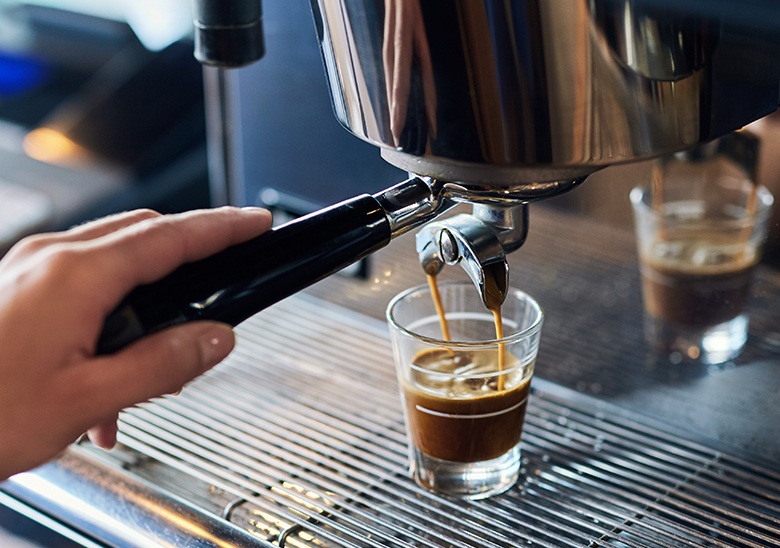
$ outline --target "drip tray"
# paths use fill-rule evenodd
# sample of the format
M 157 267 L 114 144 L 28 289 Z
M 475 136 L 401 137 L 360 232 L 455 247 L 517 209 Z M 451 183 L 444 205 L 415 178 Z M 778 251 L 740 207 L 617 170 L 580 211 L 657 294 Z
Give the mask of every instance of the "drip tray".
M 240 325 L 238 347 L 225 362 L 184 389 L 183 393 L 144 404 L 121 415 L 120 447 L 108 454 L 84 443 L 73 452 L 106 462 L 202 510 L 217 523 L 225 519 L 256 537 L 258 545 L 381 547 L 437 546 L 476 547 L 534 546 L 687 547 L 755 547 L 780 544 L 780 470 L 755 464 L 693 442 L 675 432 L 558 385 L 535 378 L 522 442 L 523 466 L 520 480 L 507 494 L 476 502 L 439 498 L 416 485 L 406 474 L 406 441 L 388 332 L 384 323 L 309 296 L 293 296 Z

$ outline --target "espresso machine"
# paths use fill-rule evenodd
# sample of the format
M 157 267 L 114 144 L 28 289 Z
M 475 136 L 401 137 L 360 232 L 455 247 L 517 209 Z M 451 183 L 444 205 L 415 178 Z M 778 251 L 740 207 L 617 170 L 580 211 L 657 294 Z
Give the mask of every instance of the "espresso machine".
M 751 548 L 780 544 L 780 424 L 777 420 L 780 276 L 760 269 L 751 316 L 753 332 L 742 361 L 712 368 L 658 362 L 644 348 L 634 236 L 587 220 L 535 208 L 529 233 L 529 204 L 566 193 L 606 166 L 652 158 L 715 139 L 775 110 L 780 92 L 780 9 L 768 0 L 749 3 L 651 0 L 311 0 L 334 111 L 340 123 L 410 177 L 389 189 L 358 197 L 278 227 L 259 238 L 182 268 L 158 283 L 136 289 L 107 321 L 99 350 L 109 352 L 165 326 L 206 317 L 238 324 L 239 343 L 229 358 L 175 396 L 165 396 L 121 413 L 118 448 L 106 453 L 83 441 L 49 464 L 0 484 L 0 502 L 53 530 L 64 530 L 84 548 L 156 548 L 186 546 L 232 548 L 451 547 Z M 521 480 L 504 495 L 481 501 L 453 501 L 421 489 L 408 476 L 406 441 L 386 325 L 376 317 L 392 294 L 408 287 L 407 271 L 435 273 L 448 264 L 459 264 L 482 295 L 485 271 L 508 273 L 510 261 L 515 280 L 545 307 L 545 332 L 524 427 Z M 196 56 L 213 68 L 214 83 L 264 55 L 263 20 L 258 0 L 199 0 L 196 4 Z M 375 286 L 333 275 L 301 296 L 292 294 L 374 250 L 407 268 L 377 268 L 405 278 L 374 297 Z M 351 298 L 362 301 L 360 311 L 343 306 Z
M 203 261 L 186 266 L 160 282 L 136 289 L 108 320 L 98 349 L 108 353 L 150 332 L 189 320 L 212 319 L 234 324 L 386 245 L 391 239 L 424 224 L 415 242 L 424 271 L 434 275 L 446 264 L 461 264 L 484 298 L 485 268 L 501 273 L 499 286 L 507 288 L 507 254 L 522 246 L 528 231 L 528 203 L 565 193 L 605 166 L 656 157 L 708 142 L 776 110 L 780 80 L 780 57 L 774 35 L 766 29 L 744 31 L 747 27 L 708 8 L 688 10 L 645 1 L 600 1 L 427 2 L 414 0 L 360 1 L 321 0 L 311 3 L 335 113 L 343 127 L 378 148 L 385 161 L 411 174 L 409 179 L 379 193 L 361 196 L 295 221 Z M 264 52 L 260 0 L 196 1 L 196 57 L 207 66 L 238 67 L 257 61 Z M 441 221 L 434 219 L 457 203 L 472 203 L 472 212 Z

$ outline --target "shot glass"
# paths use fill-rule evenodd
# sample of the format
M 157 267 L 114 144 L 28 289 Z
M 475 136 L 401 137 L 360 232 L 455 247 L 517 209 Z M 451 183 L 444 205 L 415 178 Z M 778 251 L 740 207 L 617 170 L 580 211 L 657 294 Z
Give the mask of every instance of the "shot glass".
M 658 163 L 653 178 L 654 184 L 633 189 L 630 196 L 634 212 L 645 315 L 644 322 L 646 340 L 659 352 L 669 356 L 673 363 L 688 362 L 708 364 L 722 363 L 739 355 L 747 339 L 749 318 L 746 309 L 754 267 L 760 259 L 767 232 L 773 198 L 765 188 L 757 186 L 743 173 L 722 158 L 700 163 L 680 159 Z
M 450 333 L 450 341 L 442 340 L 442 331 L 430 290 L 427 286 L 412 288 L 396 296 L 389 305 L 387 311 L 409 442 L 410 475 L 422 486 L 437 493 L 460 498 L 479 499 L 503 492 L 516 483 L 520 468 L 520 440 L 543 320 L 542 309 L 529 295 L 511 288 L 502 307 L 504 337 L 497 340 L 493 313 L 486 310 L 472 283 L 442 283 L 439 289 Z

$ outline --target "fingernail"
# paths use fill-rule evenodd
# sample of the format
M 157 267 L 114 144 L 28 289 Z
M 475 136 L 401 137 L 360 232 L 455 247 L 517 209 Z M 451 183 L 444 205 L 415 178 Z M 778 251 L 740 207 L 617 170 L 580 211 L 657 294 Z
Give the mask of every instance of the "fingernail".
M 106 432 L 106 436 L 103 442 L 104 442 L 102 446 L 105 450 L 110 450 L 114 448 L 117 443 L 118 430 L 118 426 L 115 422 L 112 427 Z
M 253 214 L 258 214 L 268 218 L 272 219 L 273 215 L 272 215 L 271 211 L 265 208 L 252 206 L 244 207 L 242 209 Z
M 114 448 L 117 442 L 118 426 L 116 422 L 108 422 L 90 429 L 87 434 L 88 437 L 93 444 L 106 450 L 110 450 Z
M 201 351 L 201 356 L 203 369 L 207 369 L 218 363 L 226 357 L 232 351 L 235 341 L 235 336 L 231 327 L 225 324 L 217 324 L 210 327 L 199 336 L 198 341 Z
M 241 208 L 244 211 L 252 213 L 260 213 L 268 215 L 270 215 L 270 211 L 266 208 L 255 206 L 246 206 Z

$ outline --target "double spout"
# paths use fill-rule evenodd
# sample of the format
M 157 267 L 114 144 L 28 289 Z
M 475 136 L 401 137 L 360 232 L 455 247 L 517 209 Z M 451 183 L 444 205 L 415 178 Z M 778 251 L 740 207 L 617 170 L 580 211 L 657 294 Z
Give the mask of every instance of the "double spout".
M 526 238 L 528 229 L 528 210 L 526 202 L 513 205 L 473 204 L 472 214 L 461 214 L 451 218 L 430 223 L 421 229 L 416 236 L 416 249 L 422 266 L 427 275 L 436 276 L 446 264 L 451 265 L 460 264 L 475 285 L 485 306 L 490 309 L 495 309 L 503 303 L 507 293 L 509 268 L 506 255 L 522 246 Z
M 505 299 L 508 286 L 508 266 L 506 255 L 522 246 L 526 238 L 528 230 L 528 210 L 526 202 L 503 201 L 499 203 L 473 203 L 472 214 L 460 214 L 450 218 L 428 223 L 416 234 L 416 248 L 423 270 L 429 275 L 436 276 L 445 265 L 460 264 L 474 283 L 486 307 L 493 309 L 501 305 Z M 414 177 L 374 196 L 380 203 L 391 221 L 393 237 L 431 220 L 467 197 L 453 192 L 450 184 L 428 178 Z

